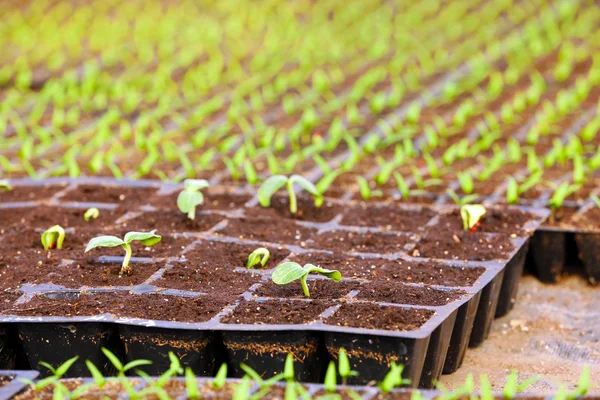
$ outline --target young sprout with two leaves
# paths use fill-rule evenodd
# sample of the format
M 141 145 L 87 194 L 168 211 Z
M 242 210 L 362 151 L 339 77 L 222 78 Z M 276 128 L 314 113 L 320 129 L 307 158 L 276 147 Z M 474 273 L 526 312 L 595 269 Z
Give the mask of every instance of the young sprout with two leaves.
M 29 379 L 23 378 L 19 378 L 19 381 L 30 385 L 35 392 L 38 392 L 50 385 L 57 383 L 66 373 L 71 367 L 80 357 L 76 356 L 64 362 L 64 363 L 59 366 L 55 368 L 46 362 L 40 361 L 39 364 L 44 367 L 48 369 L 52 374 L 52 375 L 42 379 L 35 381 Z
M 0 191 L 11 191 L 12 189 L 11 185 L 9 184 L 8 180 L 4 179 L 0 179 Z
M 131 242 L 136 241 L 140 241 L 145 246 L 152 246 L 160 242 L 162 238 L 161 236 L 156 234 L 156 229 L 149 232 L 130 232 L 126 233 L 123 239 L 121 239 L 115 236 L 102 236 L 96 237 L 90 240 L 87 245 L 85 251 L 86 252 L 98 247 L 113 247 L 122 246 L 126 252 L 119 275 L 132 274 L 132 269 L 129 264 L 132 254 Z
M 345 349 L 343 347 L 339 349 L 338 358 L 338 370 L 340 377 L 341 375 L 343 385 L 347 384 L 349 378 L 358 376 L 360 374 L 356 371 L 352 370 L 349 358 Z
M 45 250 L 58 249 L 62 249 L 65 236 L 65 230 L 59 225 L 54 225 L 42 233 L 41 238 L 41 242 Z
M 336 282 L 340 281 L 342 277 L 340 272 L 336 270 L 330 270 L 318 267 L 312 264 L 306 264 L 303 268 L 300 264 L 293 262 L 284 262 L 275 269 L 272 274 L 272 281 L 279 285 L 284 285 L 300 279 L 304 294 L 306 297 L 310 297 L 310 292 L 307 283 L 307 278 L 310 273 L 318 273 Z
M 209 183 L 207 180 L 199 179 L 186 179 L 184 182 L 184 189 L 179 194 L 177 200 L 177 206 L 182 213 L 186 213 L 189 219 L 193 220 L 195 219 L 196 207 L 204 203 L 204 197 L 201 190 L 209 187 Z
M 469 230 L 473 233 L 480 224 L 480 219 L 486 214 L 486 210 L 484 206 L 479 204 L 472 205 L 463 205 L 460 210 L 460 214 L 463 224 L 463 230 Z
M 268 249 L 261 247 L 251 252 L 248 258 L 247 262 L 246 267 L 250 269 L 254 268 L 255 266 L 259 264 L 264 267 L 270 257 L 270 253 Z
M 87 223 L 88 222 L 92 219 L 96 219 L 99 217 L 100 213 L 99 209 L 97 208 L 90 208 L 84 212 L 84 219 Z
M 399 365 L 394 361 L 391 362 L 390 371 L 386 375 L 382 381 L 378 385 L 378 386 L 382 393 L 387 394 L 393 389 L 402 385 L 411 383 L 410 379 L 403 379 L 402 375 L 404 367 L 402 364 Z
M 314 184 L 303 177 L 299 175 L 293 175 L 289 177 L 282 175 L 275 175 L 268 178 L 260 187 L 258 191 L 258 196 L 259 202 L 262 207 L 269 207 L 270 205 L 272 196 L 285 185 L 288 193 L 289 199 L 290 212 L 293 214 L 297 213 L 297 200 L 294 188 L 294 184 L 298 184 L 314 197 L 315 206 L 320 207 L 323 202 L 323 196 L 317 189 Z
M 450 189 L 448 189 L 447 192 L 448 196 L 458 205 L 467 205 L 472 202 L 476 200 L 479 196 L 476 194 L 469 194 L 461 198 L 459 196 L 457 193 Z

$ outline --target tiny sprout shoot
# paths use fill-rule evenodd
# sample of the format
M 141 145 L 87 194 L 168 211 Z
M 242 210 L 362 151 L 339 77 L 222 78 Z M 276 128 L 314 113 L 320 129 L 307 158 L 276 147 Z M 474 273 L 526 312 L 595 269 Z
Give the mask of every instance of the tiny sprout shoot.
M 339 282 L 342 277 L 340 272 L 336 270 L 330 270 L 321 268 L 311 264 L 306 264 L 303 268 L 300 264 L 293 262 L 284 262 L 278 266 L 272 274 L 272 281 L 279 285 L 284 285 L 294 281 L 300 279 L 304 294 L 306 297 L 310 297 L 309 289 L 306 281 L 308 276 L 312 271 L 320 274 L 337 282 Z
M 109 350 L 103 347 L 101 350 L 115 368 L 117 372 L 117 376 L 124 378 L 127 371 L 140 366 L 149 365 L 153 363 L 148 360 L 140 359 L 134 360 L 124 365 L 119 359 L 116 355 Z
M 45 250 L 58 249 L 62 249 L 63 244 L 65 237 L 65 230 L 59 225 L 54 225 L 42 233 L 41 238 L 41 242 Z
M 92 219 L 96 219 L 99 217 L 100 213 L 99 209 L 97 208 L 89 208 L 84 214 L 84 219 L 85 221 L 89 221 Z
M 577 386 L 569 396 L 571 398 L 582 398 L 589 392 L 590 386 L 591 374 L 589 365 L 584 365 L 583 369 L 579 377 Z
M 349 378 L 357 376 L 360 374 L 356 371 L 352 370 L 348 356 L 346 351 L 343 347 L 339 349 L 338 360 L 338 370 L 339 374 L 342 378 L 343 384 L 346 385 Z
M 219 369 L 212 383 L 212 387 L 217 390 L 220 389 L 225 385 L 228 371 L 226 362 L 225 364 L 224 362 Z
M 539 377 L 530 377 L 520 384 L 518 384 L 518 372 L 513 370 L 508 376 L 505 385 L 503 389 L 503 397 L 506 399 L 513 399 L 518 394 L 524 391 L 528 387 L 534 383 L 539 380 Z
M 191 368 L 187 367 L 185 370 L 185 382 L 187 397 L 190 399 L 195 400 L 200 398 L 197 385 L 196 378 Z
M 506 199 L 508 204 L 518 204 L 519 200 L 519 187 L 517 181 L 513 177 L 509 177 L 506 193 Z
M 0 190 L 5 191 L 11 191 L 12 189 L 12 188 L 9 183 L 8 180 L 2 179 L 0 181 Z
M 478 226 L 479 226 L 481 218 L 486 214 L 486 210 L 484 206 L 479 204 L 473 205 L 463 205 L 460 210 L 460 214 L 463 222 L 463 230 L 469 230 L 473 233 Z
M 337 384 L 336 367 L 334 362 L 330 360 L 326 373 L 324 380 L 324 387 L 326 392 L 329 393 L 335 393 L 337 389 L 336 388 Z
M 410 380 L 402 378 L 402 375 L 404 367 L 403 365 L 398 365 L 393 361 L 392 361 L 390 370 L 383 379 L 378 385 L 381 391 L 385 394 L 391 392 L 391 390 L 404 384 L 409 384 Z
M 600 198 L 594 194 L 593 193 L 590 197 L 593 202 L 594 202 L 596 206 L 600 208 Z
M 156 229 L 149 232 L 130 232 L 126 233 L 123 239 L 121 239 L 115 236 L 101 236 L 93 238 L 87 244 L 85 251 L 86 252 L 98 247 L 112 247 L 121 246 L 125 249 L 126 253 L 120 273 L 121 275 L 126 274 L 131 274 L 132 269 L 129 264 L 132 254 L 131 243 L 134 241 L 140 241 L 145 246 L 152 246 L 160 242 L 162 238 L 161 236 L 156 234 Z
M 292 175 L 289 178 L 283 175 L 275 175 L 268 178 L 260 187 L 258 191 L 258 196 L 259 202 L 262 207 L 270 207 L 271 199 L 275 192 L 276 192 L 285 185 L 288 191 L 290 211 L 293 214 L 297 213 L 297 201 L 294 189 L 294 184 L 297 183 L 314 197 L 315 201 L 315 206 L 320 207 L 323 202 L 322 194 L 318 191 L 314 184 L 303 177 L 299 175 Z
M 269 250 L 261 247 L 256 249 L 252 251 L 248 257 L 247 264 L 246 263 L 247 268 L 251 269 L 255 266 L 260 263 L 263 268 L 269 259 L 270 255 Z
M 177 206 L 182 213 L 186 213 L 189 219 L 194 220 L 195 216 L 196 207 L 204 203 L 204 197 L 200 190 L 209 187 L 209 182 L 201 179 L 186 179 L 184 182 L 184 189 L 179 194 L 177 200 Z
M 478 194 L 471 194 L 467 195 L 462 198 L 459 197 L 457 193 L 450 189 L 448 189 L 447 192 L 448 196 L 458 205 L 466 205 L 474 201 L 478 198 Z
M 289 353 L 288 354 L 285 361 L 283 376 L 283 379 L 287 381 L 288 383 L 293 382 L 294 382 L 295 377 L 294 362 L 293 354 Z

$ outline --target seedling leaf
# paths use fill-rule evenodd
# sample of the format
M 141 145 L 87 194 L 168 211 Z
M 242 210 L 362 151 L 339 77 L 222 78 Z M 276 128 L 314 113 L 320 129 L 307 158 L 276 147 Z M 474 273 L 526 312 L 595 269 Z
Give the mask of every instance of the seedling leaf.
M 86 247 L 85 252 L 87 252 L 95 248 L 100 247 L 112 247 L 121 246 L 126 244 L 123 240 L 115 236 L 100 236 L 91 239 L 88 243 Z
M 271 197 L 287 183 L 288 179 L 285 175 L 275 175 L 268 178 L 260 187 L 258 191 L 258 196 L 259 202 L 262 207 L 270 207 Z
M 42 233 L 41 238 L 41 242 L 45 250 L 54 249 L 62 249 L 63 244 L 65 237 L 65 232 L 63 228 L 59 225 L 54 225 L 44 232 Z
M 156 230 L 153 230 L 149 232 L 130 232 L 126 233 L 124 237 L 124 241 L 128 244 L 134 241 L 140 241 L 143 245 L 148 246 L 152 246 L 160 242 L 162 238 L 161 236 L 156 234 Z
M 260 263 L 263 268 L 270 257 L 270 253 L 268 249 L 260 247 L 254 250 L 248 257 L 246 267 L 251 269 L 256 265 Z
M 300 264 L 293 262 L 284 262 L 278 266 L 272 274 L 272 278 L 273 282 L 279 285 L 284 285 L 294 281 L 303 277 L 308 273 Z
M 99 217 L 100 213 L 99 209 L 97 208 L 89 208 L 84 214 L 84 220 L 86 221 L 90 221 L 93 217 L 93 219 L 97 219 Z
M 486 210 L 484 206 L 477 204 L 473 205 L 463 205 L 460 210 L 460 214 L 463 222 L 463 229 L 468 230 L 473 229 L 480 220 L 486 213 Z

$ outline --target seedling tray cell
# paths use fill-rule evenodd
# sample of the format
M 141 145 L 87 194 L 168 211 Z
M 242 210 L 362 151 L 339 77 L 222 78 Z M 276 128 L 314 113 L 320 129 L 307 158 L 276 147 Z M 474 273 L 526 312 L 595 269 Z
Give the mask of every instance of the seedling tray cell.
M 23 392 L 27 386 L 27 384 L 20 381 L 20 379 L 26 379 L 33 380 L 37 378 L 39 374 L 38 371 L 30 370 L 16 370 L 12 369 L 10 370 L 0 370 L 0 380 L 3 382 L 0 385 L 0 400 L 8 400 L 12 398 L 16 395 Z
M 87 195 L 103 206 L 98 221 L 72 220 L 65 243 L 80 242 L 76 247 L 44 254 L 37 243 L 22 244 L 23 255 L 42 253 L 32 268 L 27 257 L 11 257 L 8 264 L 16 277 L 21 269 L 64 268 L 61 283 L 53 282 L 53 274 L 35 274 L 35 280 L 8 284 L 2 288 L 13 296 L 0 314 L 0 329 L 17 329 L 20 335 L 13 348 L 22 345 L 32 366 L 41 360 L 58 363 L 77 353 L 102 365 L 101 345 L 107 347 L 124 360 L 150 358 L 155 364 L 143 369 L 150 374 L 164 369 L 171 350 L 199 375 L 213 375 L 221 362 L 228 362 L 234 377 L 243 375 L 238 363 L 244 362 L 265 377 L 282 370 L 288 352 L 297 359 L 296 378 L 303 381 L 321 381 L 327 364 L 343 346 L 360 376 L 351 382 L 359 384 L 382 379 L 392 360 L 403 364 L 413 386 L 430 387 L 442 372 L 451 373 L 459 367 L 468 345 L 478 345 L 486 338 L 494 316 L 506 313 L 511 308 L 526 255 L 528 238 L 547 215 L 547 211 L 518 206 L 519 228 L 508 232 L 483 224 L 480 232 L 463 232 L 456 206 L 373 205 L 390 215 L 390 224 L 369 226 L 370 214 L 357 202 L 326 199 L 326 219 L 312 209 L 296 218 L 278 206 L 273 209 L 257 208 L 252 192 L 215 185 L 206 194 L 207 203 L 216 207 L 201 208 L 192 223 L 170 203 L 181 186 L 150 181 L 127 182 L 104 180 L 96 191 L 89 180 L 51 180 L 65 189 L 31 203 L 0 203 L 0 211 L 16 207 L 26 210 L 51 206 L 82 214 L 87 203 L 64 204 L 59 201 L 62 196 L 79 199 L 79 185 L 85 185 Z M 151 248 L 134 249 L 133 275 L 119 279 L 120 249 L 97 250 L 83 256 L 84 243 L 98 234 L 122 234 L 134 227 L 141 230 L 157 229 L 164 241 Z M 340 270 L 343 278 L 338 284 L 319 276 L 309 278 L 312 297 L 304 297 L 299 285 L 275 286 L 270 277 L 275 266 L 286 259 Z M 247 255 L 258 246 L 270 249 L 272 258 L 264 268 L 245 269 Z M 85 279 L 71 280 L 70 269 L 78 276 L 94 270 L 76 270 L 86 264 L 102 269 L 102 286 Z M 132 200 L 125 206 L 103 201 L 101 186 L 107 184 L 114 199 L 124 190 Z M 32 222 L 25 211 L 23 221 L 13 221 L 2 236 L 15 237 Z M 496 219 L 513 212 L 492 209 Z M 87 375 L 79 361 L 72 372 Z M 146 190 L 137 198 L 132 187 Z M 14 363 L 14 350 L 4 363 Z M 299 204 L 312 204 L 300 196 Z M 15 190 L 27 190 L 14 183 Z M 101 216 L 111 210 L 105 222 Z

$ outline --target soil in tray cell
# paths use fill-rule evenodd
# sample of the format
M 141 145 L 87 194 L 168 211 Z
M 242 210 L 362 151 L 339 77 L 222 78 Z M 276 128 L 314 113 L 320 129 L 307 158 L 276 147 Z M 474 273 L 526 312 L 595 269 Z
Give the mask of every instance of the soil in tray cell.
M 335 282 L 330 280 L 320 279 L 309 279 L 307 283 L 310 293 L 310 298 L 317 299 L 333 300 L 342 298 L 346 296 L 353 290 L 359 288 L 360 282 L 343 281 L 339 282 Z M 278 285 L 270 280 L 263 283 L 254 293 L 255 296 L 262 297 L 295 298 L 305 298 L 301 285 L 299 281 L 284 285 Z
M 218 294 L 227 297 L 236 296 L 249 290 L 250 286 L 258 282 L 262 279 L 262 275 L 258 273 L 253 273 L 239 272 L 227 267 L 206 267 L 200 266 L 193 262 L 187 262 L 183 263 L 174 263 L 173 268 L 166 270 L 163 274 L 162 278 L 152 283 L 160 288 L 176 289 Z
M 11 376 L 0 376 L 0 388 L 1 388 L 6 385 L 10 383 L 13 379 L 13 377 Z
M 20 294 L 12 293 L 11 293 L 0 291 L 0 314 L 6 309 L 12 308 L 13 303 L 21 296 Z
M 258 206 L 250 208 L 246 211 L 247 215 L 275 218 L 286 218 L 306 221 L 319 222 L 326 222 L 331 220 L 342 211 L 342 207 L 326 199 L 321 207 L 316 207 L 314 203 L 314 199 L 300 195 L 297 199 L 297 213 L 291 213 L 289 207 L 289 198 L 286 196 L 276 196 L 272 197 L 270 206 L 266 208 Z
M 342 252 L 365 253 L 394 253 L 407 250 L 407 244 L 411 247 L 414 242 L 410 237 L 404 234 L 394 233 L 388 233 L 362 232 L 355 230 L 346 231 L 340 230 L 335 231 L 328 231 L 313 235 L 310 247 L 317 247 L 323 249 Z
M 295 244 L 304 247 L 312 247 L 305 242 L 308 238 L 316 233 L 316 229 L 309 228 L 298 225 L 291 221 L 286 221 L 282 219 L 248 218 L 232 219 L 227 220 L 227 226 L 217 231 L 217 234 L 233 237 L 243 240 L 261 241 L 266 242 Z
M 212 210 L 229 211 L 233 211 L 243 207 L 252 197 L 251 195 L 241 194 L 213 194 L 209 191 L 204 194 L 204 203 L 197 207 L 197 211 Z M 175 210 L 177 209 L 177 198 L 179 195 L 179 191 L 165 195 L 156 195 L 149 199 L 146 204 L 150 205 L 157 208 Z
M 220 322 L 232 324 L 308 324 L 318 319 L 321 314 L 333 303 L 320 300 L 300 301 L 270 300 L 266 301 L 243 301 L 236 307 L 232 313 L 224 317 Z
M 577 208 L 562 207 L 552 210 L 545 224 L 546 225 L 555 227 L 566 226 L 591 227 L 592 229 L 594 225 L 598 226 L 599 216 L 600 218 L 600 212 L 593 210 L 598 210 L 597 206 L 582 215 L 576 215 Z
M 251 252 L 259 247 L 255 245 L 246 245 L 224 242 L 203 240 L 195 244 L 193 248 L 185 253 L 185 258 L 197 266 L 201 266 L 209 268 L 217 269 L 225 267 L 246 267 L 247 260 Z M 289 251 L 276 245 L 266 246 L 270 254 L 269 258 L 264 268 L 273 268 L 283 261 L 288 256 Z M 262 268 L 259 264 L 253 268 Z
M 220 389 L 213 388 L 211 383 L 198 383 L 198 390 L 199 398 L 208 398 L 212 400 L 216 400 L 220 399 L 224 400 L 228 400 L 232 399 L 236 389 L 237 383 L 227 383 Z M 187 391 L 187 389 L 185 380 L 171 380 L 164 385 L 163 389 L 169 394 L 172 399 L 181 398 L 185 398 Z M 145 398 L 146 400 L 157 399 L 159 397 L 151 395 Z
M 316 392 L 312 397 L 317 399 L 322 398 L 332 398 L 344 400 L 351 400 L 356 399 L 358 394 L 359 398 L 363 398 L 359 396 L 361 396 L 365 393 L 365 391 L 346 389 L 342 388 L 338 388 L 334 395 L 330 394 L 322 389 Z M 329 397 L 334 396 L 336 397 Z
M 121 268 L 121 263 L 117 262 L 104 263 L 95 261 L 91 259 L 83 259 L 71 262 L 64 262 L 57 256 L 46 257 L 50 252 L 37 252 L 21 252 L 23 259 L 14 261 L 9 264 L 0 264 L 0 276 L 2 280 L 0 289 L 16 289 L 25 284 L 37 285 L 42 284 L 51 284 L 59 285 L 69 288 L 80 288 L 84 286 L 128 286 L 141 284 L 160 268 L 161 264 L 139 263 L 130 263 L 133 271 L 130 275 L 119 275 Z
M 115 292 L 111 293 L 90 293 L 73 296 L 55 295 L 52 299 L 46 295 L 36 295 L 29 301 L 4 310 L 4 314 L 31 316 L 92 316 L 107 313 L 120 317 L 185 322 L 205 322 L 212 318 L 228 304 L 228 300 L 209 296 L 189 297 L 182 297 L 154 294 L 143 294 L 137 295 L 126 292 Z
M 119 382 L 114 382 L 110 381 L 105 383 L 101 391 L 97 386 L 93 385 L 79 398 L 84 398 L 88 400 L 118 399 L 125 390 Z M 35 393 L 33 390 L 28 390 L 24 393 L 15 397 L 14 400 L 26 400 L 33 399 L 37 400 L 42 399 L 53 399 L 54 385 L 50 385 Z M 66 385 L 71 392 L 85 383 L 79 380 L 63 380 L 62 383 Z M 139 379 L 130 379 L 131 384 L 134 386 L 141 384 Z
M 523 225 L 535 217 L 528 213 L 517 210 L 504 211 L 495 209 L 488 209 L 486 213 L 480 221 L 481 223 L 476 230 L 477 232 L 500 233 L 509 235 L 514 233 L 520 235 L 523 231 Z M 457 209 L 441 215 L 439 219 L 438 226 L 443 226 L 454 231 L 458 231 L 463 229 L 463 223 L 460 215 L 460 211 Z
M 395 331 L 408 331 L 417 329 L 426 322 L 435 312 L 431 310 L 421 309 L 410 309 L 393 306 L 388 306 L 366 303 L 353 303 L 344 303 L 338 311 L 323 321 L 326 324 L 336 326 L 372 329 Z
M 359 292 L 356 299 L 378 302 L 413 305 L 442 306 L 447 304 L 461 297 L 466 292 L 459 290 L 442 290 L 429 287 L 419 287 L 399 284 L 394 282 L 382 282 L 378 281 L 364 284 L 359 287 Z
M 391 205 L 374 206 L 362 202 L 359 206 L 351 207 L 345 209 L 341 223 L 342 225 L 378 227 L 387 230 L 412 232 L 416 232 L 423 229 L 423 226 L 436 214 L 435 211 L 428 209 L 414 210 L 407 210 Z
M 113 224 L 125 212 L 116 210 L 101 210 L 98 219 L 93 220 L 86 222 L 83 217 L 86 209 L 80 209 L 53 207 L 40 206 L 31 208 L 18 208 L 0 209 L 0 229 L 17 228 L 33 228 L 46 229 L 55 225 L 59 225 L 65 229 L 80 226 L 92 227 L 100 230 L 105 227 Z
M 503 235 L 491 236 L 485 233 L 465 231 L 461 229 L 453 229 L 444 225 L 437 225 L 428 229 L 416 247 L 411 253 L 412 256 L 429 258 L 455 260 L 478 261 L 506 260 L 515 247 L 510 242 L 508 235 Z
M 66 201 L 105 203 L 117 204 L 127 206 L 134 204 L 144 204 L 146 200 L 156 193 L 157 189 L 153 188 L 116 187 L 107 186 L 81 185 L 62 196 L 61 200 Z
M 133 218 L 123 223 L 122 226 L 127 228 L 128 230 L 145 231 L 156 229 L 159 234 L 190 232 L 197 232 L 206 231 L 212 228 L 225 218 L 215 214 L 199 214 L 197 213 L 194 220 L 189 219 L 186 214 L 182 213 L 178 210 L 172 210 L 170 211 L 158 211 L 144 212 L 140 215 Z
M 0 190 L 0 203 L 11 202 L 40 201 L 49 199 L 58 192 L 64 189 L 67 185 L 53 185 L 49 186 L 18 186 L 14 187 L 9 191 Z
M 360 278 L 372 280 L 382 280 L 392 282 L 401 282 L 420 283 L 449 286 L 472 286 L 479 277 L 485 272 L 485 268 L 479 267 L 470 267 L 450 266 L 443 263 L 429 261 L 415 262 L 400 260 L 395 260 L 364 258 L 337 253 L 313 253 L 292 255 L 289 259 L 303 265 L 309 263 L 329 269 L 339 270 L 344 278 Z

